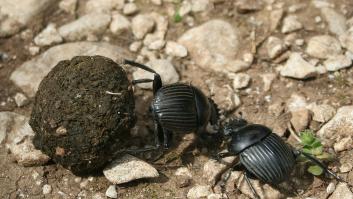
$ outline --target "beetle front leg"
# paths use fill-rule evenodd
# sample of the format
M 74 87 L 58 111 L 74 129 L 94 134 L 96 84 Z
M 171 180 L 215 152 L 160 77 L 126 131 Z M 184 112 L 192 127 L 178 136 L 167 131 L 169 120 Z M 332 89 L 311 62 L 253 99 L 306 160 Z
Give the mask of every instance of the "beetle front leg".
M 328 169 L 327 168 L 324 164 L 314 157 L 307 153 L 300 151 L 295 151 L 296 154 L 301 154 L 303 155 L 311 161 L 323 169 L 324 171 L 332 176 L 336 179 L 341 182 L 348 183 L 345 181 L 340 177 L 332 171 Z
M 251 190 L 253 194 L 256 199 L 261 199 L 259 195 L 257 193 L 255 189 L 251 183 L 250 179 L 249 178 L 249 173 L 246 171 L 244 175 L 245 179 Z

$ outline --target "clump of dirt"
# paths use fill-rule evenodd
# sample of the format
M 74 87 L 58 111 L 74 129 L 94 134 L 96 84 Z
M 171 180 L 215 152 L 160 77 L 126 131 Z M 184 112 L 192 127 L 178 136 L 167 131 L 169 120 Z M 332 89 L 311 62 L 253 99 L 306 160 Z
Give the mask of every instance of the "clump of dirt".
M 108 163 L 116 151 L 125 147 L 130 135 L 129 131 L 135 125 L 134 102 L 134 98 L 130 83 L 125 72 L 122 67 L 110 59 L 100 56 L 79 56 L 72 59 L 59 62 L 47 76 L 42 81 L 36 94 L 34 105 L 31 115 L 30 124 L 33 129 L 36 133 L 33 141 L 36 148 L 41 150 L 52 158 L 56 162 L 71 170 L 74 174 L 79 175 L 90 173 L 99 170 Z

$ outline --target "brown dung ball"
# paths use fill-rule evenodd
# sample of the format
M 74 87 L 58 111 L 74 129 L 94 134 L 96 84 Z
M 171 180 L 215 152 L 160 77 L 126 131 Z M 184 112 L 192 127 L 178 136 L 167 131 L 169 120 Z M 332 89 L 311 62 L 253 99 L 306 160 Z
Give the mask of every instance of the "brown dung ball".
M 36 134 L 33 141 L 35 146 L 49 156 L 56 162 L 71 170 L 75 174 L 81 175 L 97 171 L 101 169 L 108 163 L 116 151 L 124 148 L 127 140 L 130 135 L 130 129 L 135 125 L 134 104 L 134 98 L 130 83 L 125 72 L 122 67 L 110 59 L 100 56 L 79 56 L 72 59 L 59 62 L 42 81 L 36 94 L 33 108 L 30 120 L 30 124 Z

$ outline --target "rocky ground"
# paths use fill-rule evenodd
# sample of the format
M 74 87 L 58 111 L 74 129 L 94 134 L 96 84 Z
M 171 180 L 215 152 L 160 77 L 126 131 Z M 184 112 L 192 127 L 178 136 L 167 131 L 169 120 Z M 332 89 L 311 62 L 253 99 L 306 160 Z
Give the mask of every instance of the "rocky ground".
M 353 50 L 353 3 L 349 0 L 190 0 L 101 0 L 25 0 L 0 0 L 0 157 L 0 198 L 204 198 L 215 199 L 224 197 L 235 198 L 249 198 L 253 197 L 240 171 L 233 171 L 226 185 L 226 195 L 221 193 L 219 184 L 211 188 L 228 166 L 214 161 L 211 157 L 225 147 L 211 147 L 204 143 L 197 143 L 193 134 L 177 135 L 172 148 L 157 162 L 148 161 L 156 154 L 144 154 L 139 156 L 151 164 L 128 155 L 116 160 L 101 173 L 79 177 L 51 162 L 48 157 L 33 147 L 32 140 L 34 134 L 27 122 L 33 105 L 33 98 L 42 79 L 60 60 L 70 59 L 77 55 L 102 55 L 118 61 L 123 57 L 147 64 L 160 73 L 165 84 L 180 82 L 191 83 L 199 88 L 217 103 L 223 116 L 231 117 L 242 111 L 243 117 L 251 122 L 267 125 L 290 144 L 299 147 L 294 134 L 288 131 L 288 123 L 297 132 L 311 128 L 323 142 L 325 150 L 335 155 L 335 159 L 328 166 L 349 183 L 353 184 L 353 109 L 352 100 L 353 72 L 352 68 Z M 313 198 L 346 199 L 353 198 L 353 193 L 347 185 L 325 177 L 313 177 L 300 165 L 294 171 L 291 188 L 275 189 L 254 179 L 253 184 L 262 198 Z M 147 84 L 135 88 L 136 109 L 139 119 L 131 133 L 135 138 L 136 146 L 152 145 L 152 123 L 146 105 L 151 101 L 152 93 Z M 132 79 L 151 77 L 149 73 L 125 66 Z M 234 163 L 234 156 L 224 160 Z M 123 170 L 133 167 L 133 172 Z

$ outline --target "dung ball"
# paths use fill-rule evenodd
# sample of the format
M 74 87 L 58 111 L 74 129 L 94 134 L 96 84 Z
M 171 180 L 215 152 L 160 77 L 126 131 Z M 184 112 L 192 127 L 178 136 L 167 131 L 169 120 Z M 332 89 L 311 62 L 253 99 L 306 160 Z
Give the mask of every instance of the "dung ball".
M 122 67 L 109 58 L 98 56 L 78 56 L 68 60 L 59 62 L 48 74 L 42 81 L 36 94 L 34 104 L 29 122 L 35 133 L 33 141 L 34 146 L 39 149 L 52 158 L 53 161 L 72 171 L 76 175 L 86 174 L 100 170 L 109 162 L 116 151 L 126 147 L 126 141 L 130 135 L 130 129 L 135 125 L 134 104 L 134 98 L 130 83 L 125 72 Z

